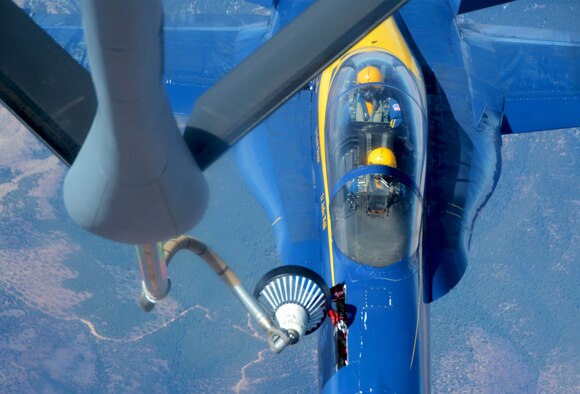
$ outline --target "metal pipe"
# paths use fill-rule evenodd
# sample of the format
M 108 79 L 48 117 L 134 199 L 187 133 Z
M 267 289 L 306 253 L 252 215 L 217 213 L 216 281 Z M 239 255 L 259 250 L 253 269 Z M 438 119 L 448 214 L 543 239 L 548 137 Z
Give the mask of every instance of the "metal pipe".
M 156 244 L 149 244 L 137 245 L 137 252 L 141 274 L 142 274 L 143 283 L 142 303 L 143 297 L 152 303 L 155 303 L 166 297 L 170 289 L 170 283 L 167 277 L 166 263 L 161 242 Z
M 258 322 L 259 326 L 267 332 L 269 345 L 274 352 L 279 353 L 287 346 L 292 343 L 291 338 L 276 325 L 253 296 L 246 290 L 237 276 L 219 256 L 204 243 L 194 238 L 182 235 L 174 239 L 169 240 L 163 247 L 164 260 L 167 267 L 175 255 L 181 250 L 188 250 L 200 256 L 221 278 L 224 282 L 233 292 L 244 306 L 250 315 Z

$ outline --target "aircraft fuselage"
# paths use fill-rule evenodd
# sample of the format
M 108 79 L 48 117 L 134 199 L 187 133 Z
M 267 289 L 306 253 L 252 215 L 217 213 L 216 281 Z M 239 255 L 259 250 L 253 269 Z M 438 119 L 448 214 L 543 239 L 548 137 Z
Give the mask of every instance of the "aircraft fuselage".
M 320 206 L 322 257 L 321 273 L 335 294 L 334 315 L 322 326 L 319 343 L 320 388 L 324 392 L 429 392 L 428 308 L 422 297 L 422 240 L 427 129 L 425 88 L 421 74 L 392 17 L 374 30 L 340 59 L 323 72 L 316 83 L 317 113 L 314 157 L 316 193 Z M 376 74 L 364 80 L 365 74 Z

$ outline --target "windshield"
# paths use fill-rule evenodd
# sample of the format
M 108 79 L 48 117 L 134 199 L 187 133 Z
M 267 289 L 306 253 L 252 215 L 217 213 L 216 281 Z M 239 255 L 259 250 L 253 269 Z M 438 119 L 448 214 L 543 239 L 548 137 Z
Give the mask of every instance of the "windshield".
M 334 241 L 340 252 L 356 262 L 374 266 L 384 266 L 398 261 L 413 254 L 417 247 L 422 211 L 422 191 L 424 187 L 426 122 L 419 85 L 415 77 L 400 61 L 388 53 L 375 51 L 358 53 L 345 60 L 335 74 L 329 96 L 326 122 L 327 162 Z

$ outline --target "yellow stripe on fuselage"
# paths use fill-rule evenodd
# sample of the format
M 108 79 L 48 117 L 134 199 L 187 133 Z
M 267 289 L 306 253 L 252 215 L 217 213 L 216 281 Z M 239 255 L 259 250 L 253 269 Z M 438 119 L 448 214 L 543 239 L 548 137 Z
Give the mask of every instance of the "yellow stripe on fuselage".
M 416 76 L 418 80 L 422 81 L 422 77 L 418 67 L 408 47 L 392 16 L 382 23 L 356 44 L 344 55 L 324 70 L 319 79 L 317 87 L 318 91 L 318 125 L 322 168 L 324 185 L 328 238 L 329 257 L 332 286 L 335 286 L 334 257 L 332 247 L 332 229 L 330 212 L 329 189 L 326 162 L 325 125 L 328 97 L 335 69 L 342 63 L 343 59 L 349 56 L 354 52 L 365 51 L 375 51 L 377 50 L 389 52 L 397 58 Z

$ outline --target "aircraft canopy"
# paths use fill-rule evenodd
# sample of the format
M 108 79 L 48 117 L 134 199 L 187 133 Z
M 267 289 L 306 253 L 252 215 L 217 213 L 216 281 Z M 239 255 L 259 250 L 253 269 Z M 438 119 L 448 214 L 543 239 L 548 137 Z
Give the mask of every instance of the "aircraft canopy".
M 425 174 L 426 136 L 427 128 L 419 86 L 414 75 L 397 59 L 388 53 L 367 52 L 363 50 L 344 60 L 333 78 L 327 110 L 326 125 L 327 163 L 333 235 L 336 247 L 348 258 L 362 264 L 381 267 L 394 263 L 412 255 L 417 250 L 423 206 L 422 201 Z M 369 83 L 357 84 L 357 74 L 370 67 L 378 69 L 382 77 Z

